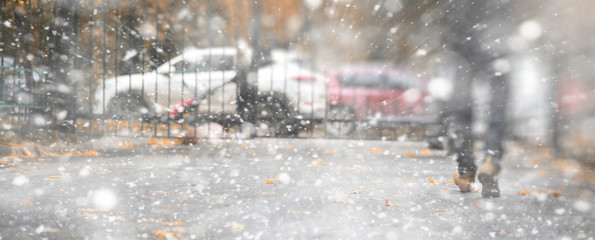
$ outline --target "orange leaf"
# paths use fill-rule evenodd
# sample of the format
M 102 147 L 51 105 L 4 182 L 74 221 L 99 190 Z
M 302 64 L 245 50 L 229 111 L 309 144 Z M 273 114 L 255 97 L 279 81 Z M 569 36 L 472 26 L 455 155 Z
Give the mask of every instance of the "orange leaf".
M 419 151 L 419 154 L 422 155 L 430 155 L 431 153 L 431 151 L 427 149 L 423 149 Z
M 402 179 L 405 181 L 408 181 L 408 179 L 406 178 Z
M 371 190 L 369 189 L 359 189 L 361 190 L 357 190 L 353 192 L 351 193 L 353 194 L 361 194 L 362 192 L 366 192 Z
M 265 181 L 266 184 L 275 184 L 275 181 L 269 180 Z
M 435 184 L 436 182 L 437 184 L 437 181 L 432 179 L 433 178 L 428 178 L 428 181 Z
M 164 193 L 162 194 L 168 193 L 168 192 L 160 190 L 156 191 L 158 193 Z
M 160 238 L 166 238 L 166 236 L 163 232 L 157 231 L 155 231 L 155 235 Z
M 383 151 L 382 149 L 378 148 L 372 148 L 370 151 L 370 152 L 379 153 Z
M 351 168 L 361 168 L 361 166 L 359 165 L 350 165 Z
M 23 201 L 22 204 L 31 204 L 31 202 L 27 201 Z
M 23 149 L 23 152 L 26 157 L 34 157 L 36 156 L 32 154 L 29 150 L 25 149 Z
M 416 155 L 416 154 L 411 152 L 407 152 L 406 155 L 406 157 L 415 157 Z
M 334 200 L 331 202 L 336 203 L 344 203 L 344 201 L 342 200 Z
M 479 205 L 479 202 L 477 201 L 476 200 L 475 205 Z
M 326 153 L 334 153 L 336 152 L 332 149 L 331 149 Z
M 392 206 L 392 205 L 389 200 L 385 200 L 385 205 L 388 206 Z
M 316 163 L 320 163 L 324 160 L 322 158 L 318 158 L 314 160 Z
M 290 150 L 294 148 L 290 145 L 288 145 L 284 148 L 287 150 Z
M 526 190 L 523 190 L 514 194 L 519 195 L 529 195 L 532 193 Z

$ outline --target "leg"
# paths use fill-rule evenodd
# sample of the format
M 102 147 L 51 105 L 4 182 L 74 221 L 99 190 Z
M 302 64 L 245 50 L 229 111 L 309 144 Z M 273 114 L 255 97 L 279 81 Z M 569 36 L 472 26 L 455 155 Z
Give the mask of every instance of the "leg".
M 455 184 L 457 184 L 462 192 L 467 192 L 471 191 L 471 185 L 475 180 L 475 176 L 477 168 L 474 161 L 473 150 L 473 138 L 471 128 L 471 112 L 469 108 L 469 111 L 456 113 L 452 118 L 450 125 L 450 129 L 449 134 L 451 150 L 453 153 L 458 164 L 458 168 L 454 175 Z
M 472 76 L 473 74 L 466 71 L 459 71 L 457 74 L 457 81 L 454 81 L 454 89 L 458 89 L 458 92 L 452 96 L 448 106 L 449 115 L 448 120 L 448 152 L 455 157 L 458 167 L 454 175 L 454 182 L 460 188 L 461 192 L 471 192 L 471 185 L 475 180 L 475 176 L 477 168 L 474 162 L 473 149 L 472 120 L 472 98 L 471 94 Z
M 502 158 L 503 150 L 502 144 L 505 128 L 507 92 L 507 78 L 505 74 L 491 79 L 491 89 L 492 97 L 490 105 L 490 121 L 488 130 L 486 134 L 486 157 L 479 171 L 478 178 L 482 185 L 482 195 L 486 197 L 500 197 L 500 190 L 498 184 L 498 175 L 500 171 L 500 163 Z

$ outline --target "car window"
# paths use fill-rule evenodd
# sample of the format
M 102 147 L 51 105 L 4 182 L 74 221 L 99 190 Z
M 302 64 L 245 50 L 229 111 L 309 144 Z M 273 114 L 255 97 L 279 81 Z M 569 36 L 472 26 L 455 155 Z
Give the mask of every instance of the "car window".
M 193 61 L 181 61 L 175 64 L 174 65 L 174 72 L 179 74 L 180 73 L 210 72 L 217 71 L 227 71 L 234 70 L 234 57 L 230 55 L 210 55 L 212 56 L 207 56 L 195 62 Z
M 210 60 L 210 64 L 208 64 L 208 68 L 212 71 L 229 71 L 234 69 L 234 65 L 233 56 L 229 55 L 213 55 L 205 62 L 209 63 L 209 60 Z
M 385 81 L 386 76 L 382 75 L 360 74 L 341 74 L 338 79 L 343 86 L 350 87 L 366 87 L 368 88 L 383 87 Z
M 413 88 L 417 88 L 416 84 L 404 77 L 399 75 L 392 75 L 387 77 L 386 76 L 386 81 L 385 83 L 388 88 L 406 89 Z

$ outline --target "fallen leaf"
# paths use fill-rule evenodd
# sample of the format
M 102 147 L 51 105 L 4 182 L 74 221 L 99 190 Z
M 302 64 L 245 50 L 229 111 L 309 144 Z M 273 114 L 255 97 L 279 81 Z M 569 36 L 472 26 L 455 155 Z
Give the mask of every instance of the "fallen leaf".
M 389 200 L 385 200 L 385 205 L 388 206 L 392 206 L 392 204 Z
M 57 228 L 50 228 L 44 227 L 41 232 L 43 233 L 45 232 L 49 233 L 53 233 L 60 232 L 61 230 Z
M 438 181 L 431 179 L 433 178 L 428 178 L 428 181 L 434 184 L 438 183 L 436 182 Z
M 361 166 L 359 165 L 350 165 L 351 168 L 361 168 Z
M 332 149 L 330 149 L 327 153 L 331 154 L 336 152 Z
M 245 229 L 245 225 L 238 223 L 239 222 L 235 222 L 231 221 L 233 222 L 228 222 L 227 225 L 232 231 L 238 231 L 243 230 Z
M 479 202 L 477 201 L 476 200 L 475 205 L 479 205 Z
M 324 160 L 322 158 L 318 158 L 314 160 L 316 163 L 320 163 Z
M 35 157 L 35 155 L 31 153 L 28 149 L 23 149 L 23 154 L 24 152 L 25 157 L 29 157 L 30 158 Z
M 11 154 L 5 157 L 6 158 L 13 159 L 17 159 L 23 157 L 23 156 L 18 154 L 12 153 L 14 154 Z
M 167 192 L 168 194 L 168 192 L 160 190 L 159 190 L 155 192 L 160 193 L 166 194 Z
M 443 184 L 454 184 L 454 180 L 449 180 L 451 181 L 443 182 L 441 183 Z
M 342 200 L 334 200 L 331 202 L 336 203 L 344 203 L 344 201 Z
M 405 181 L 408 181 L 408 179 L 406 178 L 402 179 Z
M 162 224 L 169 225 L 184 225 L 184 222 L 180 221 L 176 221 L 178 222 L 162 222 Z
M 532 193 L 526 190 L 523 190 L 519 192 L 514 193 L 517 195 L 529 195 Z
M 359 189 L 361 190 L 357 190 L 351 193 L 352 194 L 360 194 L 364 192 L 371 191 L 368 189 Z
M 416 155 L 416 154 L 411 152 L 407 152 L 406 155 L 406 157 L 415 157 Z
M 383 150 L 379 148 L 373 148 L 369 151 L 372 152 L 377 153 L 381 153 Z
M 23 201 L 22 204 L 33 204 L 31 202 L 27 201 Z
M 294 148 L 290 145 L 288 145 L 284 148 L 287 150 L 290 150 Z
M 275 181 L 269 180 L 265 181 L 266 184 L 275 184 Z
M 558 197 L 562 195 L 563 194 L 563 190 L 559 189 L 558 190 L 554 190 L 549 192 L 550 197 Z
M 166 237 L 165 233 L 159 231 L 155 231 L 155 235 L 160 238 L 166 238 Z
M 431 151 L 428 149 L 423 149 L 419 151 L 419 154 L 422 155 L 431 155 Z

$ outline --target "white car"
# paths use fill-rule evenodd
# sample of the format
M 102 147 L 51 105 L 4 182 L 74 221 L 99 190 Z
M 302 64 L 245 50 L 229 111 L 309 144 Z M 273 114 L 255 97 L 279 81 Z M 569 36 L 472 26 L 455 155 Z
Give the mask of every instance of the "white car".
M 105 114 L 109 117 L 140 119 L 147 115 L 166 116 L 174 104 L 190 98 L 200 99 L 199 112 L 209 114 L 232 114 L 236 112 L 238 91 L 236 82 L 231 81 L 237 74 L 237 65 L 249 63 L 250 56 L 246 54 L 239 58 L 236 48 L 227 47 L 201 49 L 191 48 L 184 50 L 182 54 L 159 66 L 156 70 L 142 74 L 124 75 L 106 79 L 104 83 L 100 84 L 95 92 L 94 114 Z M 303 66 L 294 55 L 280 50 L 275 50 L 271 52 L 272 62 L 260 68 L 254 73 L 249 74 L 248 82 L 256 86 L 259 93 L 272 93 L 278 96 L 283 96 L 298 116 L 323 116 L 326 105 L 326 84 L 325 77 Z

